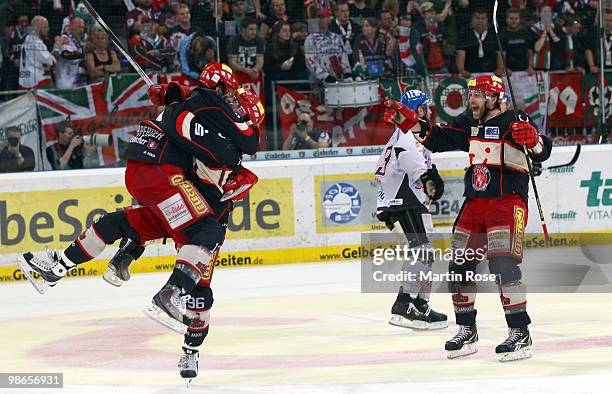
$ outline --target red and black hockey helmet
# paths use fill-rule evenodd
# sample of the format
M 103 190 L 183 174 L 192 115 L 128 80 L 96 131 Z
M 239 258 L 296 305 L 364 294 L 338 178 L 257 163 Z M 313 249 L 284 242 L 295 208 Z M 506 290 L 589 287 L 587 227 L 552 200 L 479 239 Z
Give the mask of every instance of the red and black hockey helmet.
M 505 92 L 505 86 L 503 81 L 498 77 L 494 75 L 484 75 L 473 78 L 468 81 L 468 91 L 479 91 L 491 96 L 496 96 L 501 98 Z
M 236 96 L 239 103 L 245 114 L 254 125 L 258 128 L 264 123 L 265 117 L 265 110 L 260 98 L 253 91 L 245 89 L 241 87 L 236 90 Z
M 197 82 L 202 86 L 210 89 L 214 89 L 217 87 L 221 87 L 221 94 L 225 95 L 239 88 L 239 84 L 231 68 L 226 64 L 218 62 L 212 62 L 204 66 Z

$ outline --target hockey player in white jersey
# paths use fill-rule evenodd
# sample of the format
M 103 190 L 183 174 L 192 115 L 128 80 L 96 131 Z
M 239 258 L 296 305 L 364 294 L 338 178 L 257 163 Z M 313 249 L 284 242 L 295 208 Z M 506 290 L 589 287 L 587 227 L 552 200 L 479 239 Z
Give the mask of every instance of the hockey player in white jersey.
M 402 233 L 406 236 L 409 247 L 429 251 L 433 248 L 427 234 L 433 232 L 433 225 L 428 209 L 429 204 L 442 196 L 444 184 L 431 160 L 431 152 L 415 140 L 414 136 L 396 128 L 380 157 L 377 165 L 376 176 L 379 183 L 377 206 L 377 218 L 385 223 L 391 231 Z M 447 316 L 430 309 L 429 302 L 432 285 L 431 281 L 415 280 L 402 281 L 396 300 L 392 306 L 390 324 L 415 329 L 439 329 L 448 327 Z M 421 90 L 411 90 L 404 93 L 400 100 L 402 104 L 415 111 L 423 119 L 427 119 L 431 111 L 428 107 L 432 100 Z M 423 274 L 430 272 L 433 259 L 430 253 L 422 253 L 417 261 L 405 261 L 401 270 L 413 273 L 419 278 Z M 393 116 L 396 111 L 386 111 L 384 120 L 398 126 Z

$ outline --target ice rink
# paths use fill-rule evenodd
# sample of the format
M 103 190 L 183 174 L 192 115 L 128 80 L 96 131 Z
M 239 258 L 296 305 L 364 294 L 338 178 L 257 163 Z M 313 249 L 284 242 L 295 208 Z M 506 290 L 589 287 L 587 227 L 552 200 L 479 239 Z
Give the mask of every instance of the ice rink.
M 187 390 L 176 369 L 183 337 L 172 333 L 143 315 L 141 311 L 168 277 L 169 273 L 136 275 L 121 288 L 113 288 L 97 277 L 64 280 L 43 297 L 27 282 L 0 285 L 0 372 L 63 372 L 65 388 L 37 390 L 46 393 L 175 393 L 179 392 L 234 393 L 347 393 L 351 392 L 454 393 L 494 392 L 581 393 L 607 392 L 612 381 L 612 299 L 609 294 L 532 294 L 528 297 L 536 356 L 529 360 L 503 364 L 497 361 L 493 348 L 506 337 L 505 323 L 497 294 L 480 294 L 477 301 L 480 340 L 478 353 L 466 359 L 447 360 L 442 344 L 457 331 L 452 318 L 452 306 L 448 294 L 434 294 L 432 306 L 449 315 L 451 323 L 447 329 L 431 332 L 419 332 L 387 325 L 394 294 L 361 294 L 359 262 L 319 264 L 300 264 L 217 270 L 214 279 L 215 303 L 212 312 L 211 330 L 201 351 L 199 376 Z M 13 392 L 35 392 L 31 388 Z

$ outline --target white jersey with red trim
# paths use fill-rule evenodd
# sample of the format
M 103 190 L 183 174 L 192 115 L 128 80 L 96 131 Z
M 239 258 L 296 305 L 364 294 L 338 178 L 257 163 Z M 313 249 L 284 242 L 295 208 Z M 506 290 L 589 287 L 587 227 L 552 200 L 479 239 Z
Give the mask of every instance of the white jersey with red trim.
M 85 76 L 85 70 L 83 66 L 84 56 L 84 51 L 83 46 L 79 39 L 70 34 L 64 34 L 61 36 L 62 44 L 59 50 L 60 54 L 58 58 L 56 70 L 56 87 L 62 89 L 70 89 L 74 88 L 80 75 Z M 65 52 L 69 52 L 75 54 L 69 58 L 61 56 Z
M 384 148 L 377 164 L 376 177 L 379 183 L 377 203 L 378 208 L 387 207 L 413 209 L 420 209 L 426 206 L 429 199 L 424 190 L 420 178 L 426 171 L 432 167 L 431 152 L 418 142 L 411 132 L 405 133 L 397 128 Z
M 49 66 L 53 65 L 56 60 L 38 34 L 33 32 L 27 35 L 21 48 L 21 57 L 19 65 L 19 85 L 20 89 L 30 89 L 42 87 L 51 83 L 51 79 L 49 70 Z

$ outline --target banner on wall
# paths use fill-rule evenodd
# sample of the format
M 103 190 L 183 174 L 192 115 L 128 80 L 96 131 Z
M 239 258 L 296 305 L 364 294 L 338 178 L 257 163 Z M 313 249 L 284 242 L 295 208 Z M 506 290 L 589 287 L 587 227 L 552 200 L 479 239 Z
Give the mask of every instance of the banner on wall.
M 71 242 L 97 218 L 106 213 L 116 211 L 136 203 L 124 187 L 101 187 L 85 189 L 69 189 L 0 193 L 0 254 L 17 253 L 29 250 L 36 251 L 43 250 L 46 245 L 52 248 L 62 248 Z M 294 236 L 294 222 L 293 183 L 292 178 L 276 178 L 274 179 L 261 179 L 244 200 L 235 203 L 228 225 L 228 238 L 234 239 L 265 238 L 287 236 Z
M 299 114 L 308 113 L 315 122 L 315 126 L 327 132 L 332 138 L 332 147 L 345 146 L 385 145 L 393 131 L 392 126 L 383 120 L 384 106 L 380 104 L 370 107 L 336 109 L 327 107 L 322 103 L 304 94 L 293 91 L 282 86 L 278 86 L 277 90 L 279 103 L 278 108 L 283 140 L 287 138 L 291 128 L 297 121 Z
M 122 161 L 122 155 L 130 138 L 135 132 L 139 123 L 144 119 L 148 119 L 155 116 L 154 108 L 147 95 L 147 85 L 136 73 L 126 75 L 115 75 L 109 78 L 108 83 L 102 82 L 81 87 L 71 90 L 37 90 L 36 95 L 36 100 L 40 114 L 43 131 L 42 136 L 43 147 L 48 147 L 57 140 L 56 129 L 59 124 L 68 120 L 75 127 L 75 131 L 84 135 L 89 135 L 95 133 L 113 135 L 113 145 L 106 147 L 96 147 L 95 161 L 100 165 L 110 165 Z M 45 155 L 43 159 L 45 169 L 52 169 Z
M 549 73 L 549 91 L 548 106 L 547 110 L 548 114 L 548 125 L 551 127 L 577 127 L 582 125 L 585 117 L 585 104 L 583 99 L 582 84 L 583 75 L 579 73 L 567 74 L 557 74 Z
M 34 153 L 36 163 L 35 170 L 43 169 L 40 156 L 40 139 L 39 126 L 37 116 L 35 96 L 31 93 L 27 93 L 9 101 L 0 104 L 0 138 L 6 137 L 6 128 L 15 126 L 20 128 L 22 136 L 21 140 L 21 144 L 30 148 Z

